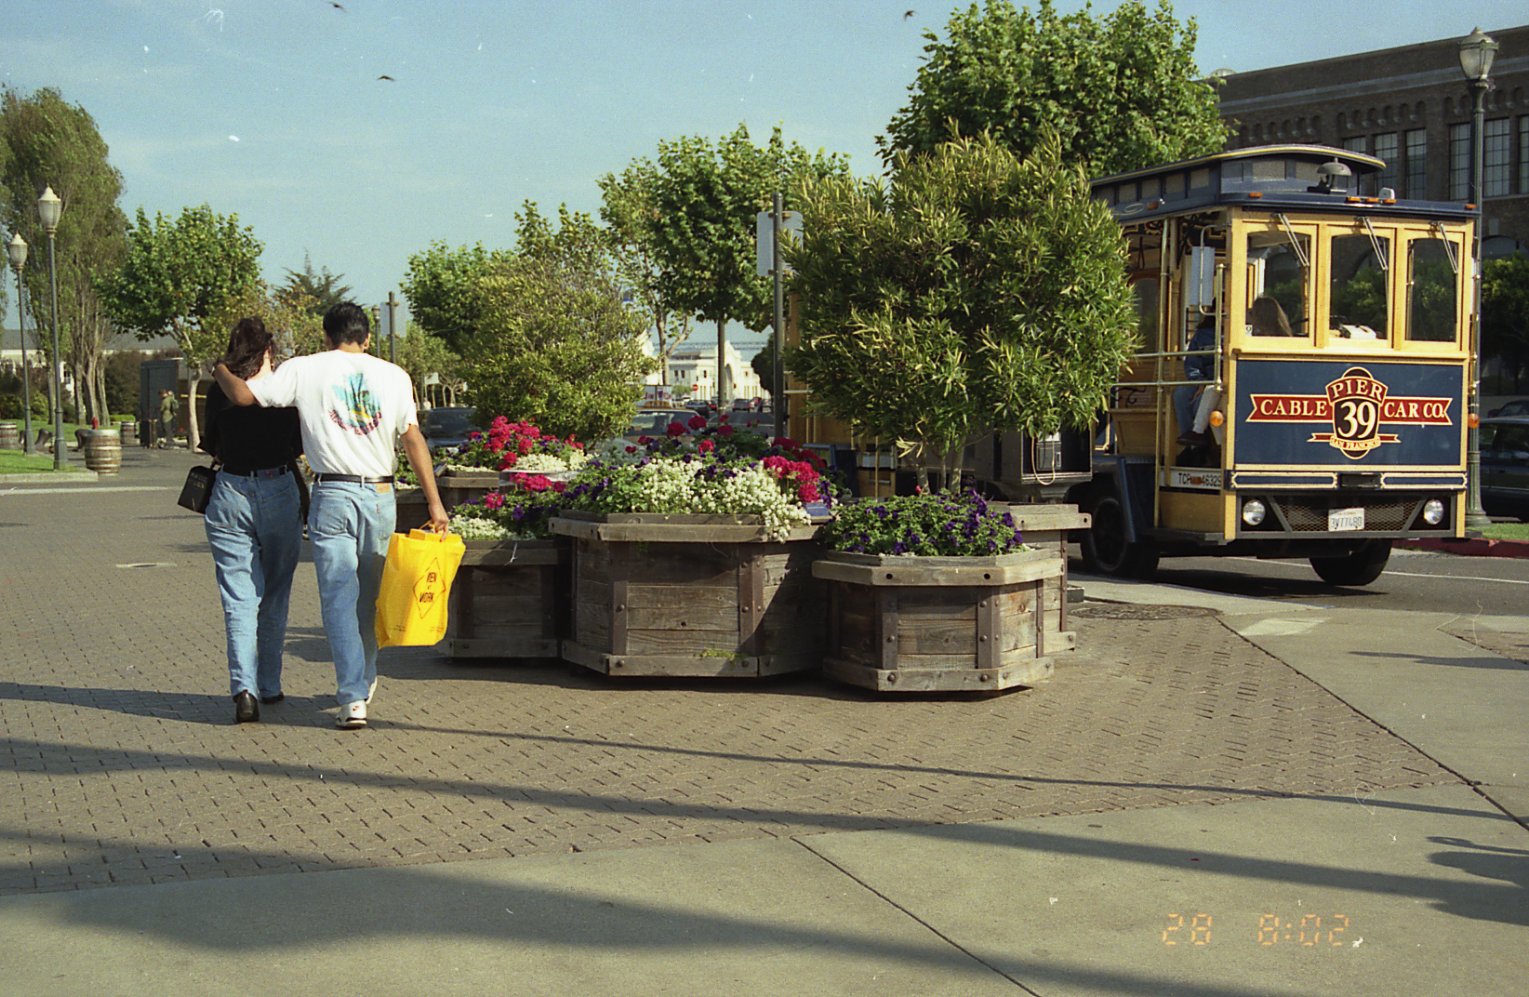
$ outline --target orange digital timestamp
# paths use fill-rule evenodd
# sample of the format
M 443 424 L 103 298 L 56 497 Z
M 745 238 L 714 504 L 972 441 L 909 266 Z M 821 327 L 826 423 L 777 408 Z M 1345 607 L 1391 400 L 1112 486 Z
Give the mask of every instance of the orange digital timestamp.
M 1273 913 L 1259 914 L 1255 932 L 1249 938 L 1263 947 L 1273 947 L 1285 943 L 1293 947 L 1345 947 L 1347 942 L 1344 936 L 1350 926 L 1350 917 L 1340 913 L 1322 915 L 1304 914 L 1292 921 Z M 1202 912 L 1186 913 L 1171 912 L 1160 935 L 1165 946 L 1188 946 L 1203 947 L 1212 943 L 1214 922 L 1213 914 Z

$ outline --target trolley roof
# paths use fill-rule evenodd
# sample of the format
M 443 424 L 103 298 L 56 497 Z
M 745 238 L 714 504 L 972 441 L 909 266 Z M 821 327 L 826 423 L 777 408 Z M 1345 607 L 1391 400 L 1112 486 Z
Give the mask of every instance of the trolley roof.
M 1388 187 L 1370 195 L 1360 195 L 1360 179 L 1377 177 L 1385 167 L 1384 161 L 1362 153 L 1317 145 L 1281 145 L 1243 148 L 1194 159 L 1092 180 L 1094 195 L 1108 204 L 1121 223 L 1235 205 L 1272 210 L 1338 211 L 1457 219 L 1474 218 L 1479 214 L 1475 206 L 1458 203 L 1398 199 Z

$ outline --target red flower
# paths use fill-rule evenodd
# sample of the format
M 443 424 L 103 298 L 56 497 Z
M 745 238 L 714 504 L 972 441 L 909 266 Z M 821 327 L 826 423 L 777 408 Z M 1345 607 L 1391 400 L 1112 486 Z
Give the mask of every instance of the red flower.
M 501 461 L 499 468 L 501 470 L 507 469 L 513 467 L 518 460 L 519 454 L 515 451 L 511 450 L 505 452 Z
M 497 491 L 489 491 L 484 495 L 483 502 L 484 507 L 490 510 L 496 510 L 502 507 L 505 503 L 504 497 Z
M 700 452 L 711 452 L 715 446 L 714 440 L 707 438 L 699 441 L 697 447 Z
M 625 452 L 629 454 L 637 452 L 637 447 L 632 445 L 625 446 Z
M 818 489 L 815 483 L 808 482 L 799 485 L 797 492 L 799 500 L 805 503 L 818 501 L 821 497 Z
M 707 424 L 707 420 L 698 414 L 689 419 L 688 424 L 688 428 L 694 430 L 700 430 L 706 428 Z
M 556 493 L 563 493 L 567 487 L 567 482 L 560 480 L 552 481 L 552 490 Z
M 640 435 L 637 441 L 638 445 L 645 446 L 648 444 L 653 442 L 654 438 L 646 435 Z
M 724 423 L 718 427 L 718 434 L 724 436 L 728 436 L 732 435 L 734 431 L 733 427 Z
M 676 421 L 668 424 L 666 432 L 668 436 L 675 437 L 686 435 L 687 429 L 681 422 Z
M 533 475 L 527 475 L 523 477 L 520 483 L 526 490 L 536 493 L 546 491 L 552 487 L 552 483 L 550 479 L 544 475 L 538 474 Z

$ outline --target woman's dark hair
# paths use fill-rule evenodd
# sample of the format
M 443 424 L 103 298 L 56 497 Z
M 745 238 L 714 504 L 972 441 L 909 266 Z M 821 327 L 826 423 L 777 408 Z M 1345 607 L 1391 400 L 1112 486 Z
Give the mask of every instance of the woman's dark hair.
M 323 331 L 332 344 L 337 346 L 344 343 L 364 344 L 370 333 L 369 321 L 365 310 L 354 302 L 345 301 L 336 304 L 326 311 L 323 320 Z
M 245 380 L 255 375 L 260 369 L 265 352 L 272 347 L 274 338 L 267 330 L 262 320 L 257 317 L 247 317 L 239 320 L 233 327 L 224 361 L 230 372 Z

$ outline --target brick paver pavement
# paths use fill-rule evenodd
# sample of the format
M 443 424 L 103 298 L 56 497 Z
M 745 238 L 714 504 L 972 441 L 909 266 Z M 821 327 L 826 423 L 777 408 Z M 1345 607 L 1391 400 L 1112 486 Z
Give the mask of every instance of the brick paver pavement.
M 1080 651 L 1042 688 L 987 698 L 880 699 L 805 676 L 759 684 L 620 683 L 564 666 L 457 666 L 429 650 L 384 651 L 371 729 L 345 733 L 332 727 L 333 675 L 321 629 L 311 564 L 299 566 L 288 645 L 287 702 L 266 709 L 260 725 L 231 726 L 220 609 L 200 520 L 172 503 L 190 456 L 132 451 L 120 480 L 69 493 L 0 490 L 0 894 L 256 874 L 984 820 L 1291 795 L 1361 800 L 1376 789 L 1456 781 L 1448 772 L 1199 610 L 1087 605 L 1076 614 Z

